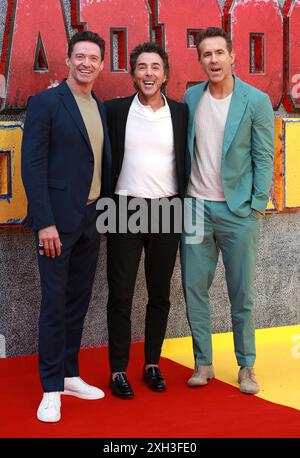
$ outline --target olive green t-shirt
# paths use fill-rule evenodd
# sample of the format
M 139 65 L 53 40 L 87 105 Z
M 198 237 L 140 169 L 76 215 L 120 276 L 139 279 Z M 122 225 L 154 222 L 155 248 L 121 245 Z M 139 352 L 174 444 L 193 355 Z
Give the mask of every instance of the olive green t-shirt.
M 76 101 L 85 125 L 89 138 L 91 144 L 94 157 L 94 166 L 93 177 L 88 198 L 88 205 L 92 203 L 99 198 L 101 189 L 102 155 L 103 157 L 103 142 L 104 138 L 102 122 L 96 101 L 91 94 L 84 94 L 76 92 L 72 90 L 72 93 Z

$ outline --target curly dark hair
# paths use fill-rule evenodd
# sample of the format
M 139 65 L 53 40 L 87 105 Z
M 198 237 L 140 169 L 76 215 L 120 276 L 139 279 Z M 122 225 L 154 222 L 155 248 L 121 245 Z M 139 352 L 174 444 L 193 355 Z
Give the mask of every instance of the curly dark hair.
M 153 42 L 146 42 L 141 44 L 140 44 L 133 49 L 130 55 L 130 74 L 133 76 L 136 68 L 136 64 L 138 56 L 143 53 L 155 53 L 159 55 L 163 61 L 164 66 L 164 70 L 166 77 L 166 81 L 163 83 L 162 88 L 164 90 L 170 75 L 170 69 L 167 52 L 164 50 L 162 46 L 157 43 Z

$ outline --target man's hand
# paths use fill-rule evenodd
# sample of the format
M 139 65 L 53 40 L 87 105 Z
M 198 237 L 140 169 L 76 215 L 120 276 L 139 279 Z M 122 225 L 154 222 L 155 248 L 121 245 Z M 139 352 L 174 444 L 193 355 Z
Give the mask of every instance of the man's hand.
M 39 254 L 42 255 L 46 254 L 46 256 L 54 258 L 56 255 L 60 257 L 61 252 L 61 248 L 62 244 L 60 240 L 59 234 L 57 230 L 55 225 L 53 225 L 42 229 L 38 231 L 39 245 Z
M 255 215 L 259 218 L 261 218 L 265 215 L 264 214 L 254 209 L 251 211 L 254 211 Z
M 47 90 L 48 88 L 52 88 L 56 87 L 60 84 L 58 80 L 52 80 L 51 78 L 49 86 L 48 85 Z

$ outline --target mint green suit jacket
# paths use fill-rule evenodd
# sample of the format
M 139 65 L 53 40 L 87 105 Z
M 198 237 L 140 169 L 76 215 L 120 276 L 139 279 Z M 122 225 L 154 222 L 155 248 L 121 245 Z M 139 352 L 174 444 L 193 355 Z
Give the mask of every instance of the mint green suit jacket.
M 234 75 L 235 80 L 233 93 L 225 127 L 222 151 L 221 177 L 225 198 L 228 206 L 232 212 L 239 216 L 244 217 L 248 216 L 253 208 L 264 214 L 267 205 L 273 173 L 274 135 L 274 115 L 271 103 L 268 95 L 242 81 Z M 209 83 L 205 82 L 189 88 L 184 97 L 184 102 L 189 106 L 188 144 L 190 161 L 189 174 L 191 173 L 191 166 L 195 149 L 195 113 L 200 100 Z

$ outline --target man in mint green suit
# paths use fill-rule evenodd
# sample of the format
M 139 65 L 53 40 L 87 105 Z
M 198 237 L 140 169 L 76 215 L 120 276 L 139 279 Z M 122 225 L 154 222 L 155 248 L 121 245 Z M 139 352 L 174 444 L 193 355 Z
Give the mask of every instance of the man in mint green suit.
M 208 81 L 189 88 L 184 99 L 189 108 L 189 134 L 190 172 L 187 193 L 194 217 L 197 201 L 203 204 L 203 235 L 195 240 L 188 231 L 183 234 L 181 247 L 183 282 L 188 318 L 192 333 L 195 364 L 195 370 L 188 382 L 188 386 L 204 386 L 213 378 L 211 327 L 208 292 L 213 279 L 220 250 L 223 258 L 230 302 L 235 353 L 240 368 L 238 378 L 241 392 L 255 394 L 259 389 L 253 367 L 255 360 L 255 334 L 253 314 L 255 264 L 260 220 L 266 210 L 273 171 L 274 131 L 274 115 L 268 95 L 243 82 L 232 73 L 232 65 L 235 59 L 230 38 L 222 29 L 208 28 L 199 34 L 197 49 L 201 66 L 208 77 Z

